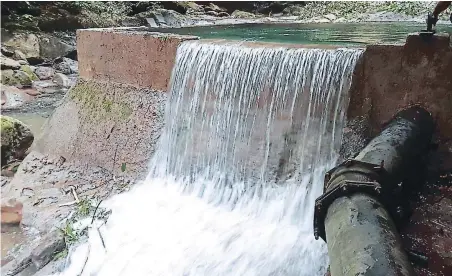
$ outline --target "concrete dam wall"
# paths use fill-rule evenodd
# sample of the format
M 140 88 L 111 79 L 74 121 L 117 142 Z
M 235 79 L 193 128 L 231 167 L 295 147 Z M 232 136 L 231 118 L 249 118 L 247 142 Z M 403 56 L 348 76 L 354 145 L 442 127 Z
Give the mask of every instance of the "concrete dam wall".
M 68 94 L 61 107 L 57 109 L 49 121 L 36 145 L 36 150 L 44 154 L 59 155 L 82 164 L 92 164 L 121 174 L 121 164 L 127 164 L 127 174 L 142 177 L 147 170 L 148 161 L 154 150 L 163 126 L 163 116 L 169 82 L 178 46 L 184 41 L 198 39 L 194 37 L 124 29 L 91 29 L 78 31 L 77 40 L 80 71 L 80 80 Z M 449 35 L 437 35 L 428 41 L 414 34 L 407 37 L 406 45 L 368 45 L 354 71 L 350 92 L 350 101 L 347 114 L 349 123 L 344 132 L 343 156 L 358 151 L 364 144 L 356 141 L 371 138 L 400 109 L 413 104 L 421 104 L 437 118 L 437 138 L 440 143 L 439 152 L 441 167 L 451 168 L 452 134 L 452 77 L 452 52 Z M 244 47 L 300 48 L 296 45 L 281 45 L 273 43 L 245 43 Z

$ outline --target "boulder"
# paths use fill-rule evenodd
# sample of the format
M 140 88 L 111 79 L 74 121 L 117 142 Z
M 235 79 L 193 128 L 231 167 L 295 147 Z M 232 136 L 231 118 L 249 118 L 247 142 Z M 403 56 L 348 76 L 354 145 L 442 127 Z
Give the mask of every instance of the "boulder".
M 56 71 L 67 75 L 74 74 L 78 73 L 78 62 L 74 60 L 67 58 L 63 57 L 56 60 L 55 59 L 55 63 L 54 67 Z
M 0 60 L 1 68 L 2 70 L 7 69 L 19 69 L 21 65 L 20 64 L 19 62 L 10 58 L 4 56 L 0 56 Z
M 2 166 L 8 163 L 14 159 L 22 159 L 28 149 L 33 143 L 34 137 L 29 127 L 24 124 L 18 120 L 7 116 L 0 115 L 1 119 L 1 162 Z
M 76 50 L 75 41 L 70 40 L 69 38 L 67 42 L 57 37 L 49 35 L 41 35 L 40 38 L 39 44 L 41 57 L 44 58 L 54 59 L 60 57 L 65 56 L 72 52 Z
M 53 68 L 49 67 L 39 66 L 41 67 L 37 67 L 34 72 L 40 80 L 46 80 L 50 79 L 54 76 L 55 72 L 55 71 Z
M 211 11 L 213 11 L 217 13 L 224 12 L 228 11 L 224 8 L 221 8 L 217 5 L 213 3 L 209 3 L 209 5 L 205 6 L 204 9 L 206 12 Z
M 25 65 L 20 66 L 20 70 L 16 70 L 13 75 L 16 83 L 15 85 L 21 87 L 30 87 L 33 81 L 40 80 L 37 76 L 30 67 L 31 66 Z
M 253 18 L 257 17 L 253 14 L 248 12 L 237 10 L 235 10 L 231 15 L 232 17 L 237 18 L 245 19 L 249 18 Z
M 61 73 L 56 73 L 54 77 L 54 81 L 58 86 L 63 87 L 70 87 L 72 82 L 71 81 L 67 76 Z
M 4 40 L 6 40 L 7 41 L 2 41 L 3 44 L 15 50 L 19 50 L 20 51 L 24 54 L 27 59 L 32 58 L 36 58 L 40 57 L 40 53 L 39 38 L 34 34 L 27 34 L 21 33 L 23 34 L 15 34 L 10 37 Z
M 14 73 L 14 71 L 10 69 L 6 69 L 8 70 L 2 70 L 1 73 L 1 83 L 4 85 L 9 85 L 13 86 L 19 84 L 19 81 L 15 78 Z
M 206 11 L 205 14 L 208 15 L 216 17 L 218 17 L 219 14 L 215 11 L 209 10 L 210 11 Z
M 27 57 L 24 53 L 19 50 L 15 50 L 14 53 L 14 59 L 19 60 L 26 60 L 27 58 Z
M 2 203 L 1 208 L 1 225 L 3 226 L 7 225 L 10 226 L 19 225 L 21 222 L 22 218 L 23 204 L 15 199 L 11 199 L 6 202 L 7 203 Z

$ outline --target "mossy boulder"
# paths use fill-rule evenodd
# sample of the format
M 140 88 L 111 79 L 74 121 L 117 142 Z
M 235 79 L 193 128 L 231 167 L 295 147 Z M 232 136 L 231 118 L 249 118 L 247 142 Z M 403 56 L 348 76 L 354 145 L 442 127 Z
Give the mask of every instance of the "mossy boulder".
M 19 84 L 19 81 L 15 78 L 14 73 L 14 71 L 10 69 L 6 70 L 2 70 L 1 73 L 1 82 L 3 85 L 7 85 L 14 86 Z
M 10 117 L 6 116 L 0 115 L 1 119 L 1 165 L 3 166 L 15 159 L 23 159 L 27 150 L 32 144 L 34 140 L 34 137 L 29 127 L 20 121 Z

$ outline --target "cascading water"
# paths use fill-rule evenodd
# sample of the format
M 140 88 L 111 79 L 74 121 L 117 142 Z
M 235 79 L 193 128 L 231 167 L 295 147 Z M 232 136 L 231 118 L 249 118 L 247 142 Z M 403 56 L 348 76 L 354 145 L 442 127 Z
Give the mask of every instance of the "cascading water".
M 128 192 L 114 197 L 104 204 L 113 211 L 107 223 L 101 227 L 103 243 L 96 229 L 90 230 L 88 241 L 77 248 L 70 258 L 71 262 L 62 275 L 324 275 L 328 260 L 323 242 L 314 240 L 312 229 L 314 200 L 322 193 L 324 171 L 334 166 L 338 155 L 352 72 L 362 51 L 358 49 L 341 49 L 331 50 L 252 47 L 240 44 L 217 44 L 197 42 L 185 42 L 179 47 L 171 82 L 171 89 L 166 111 L 166 125 L 157 151 L 153 157 L 147 179 Z

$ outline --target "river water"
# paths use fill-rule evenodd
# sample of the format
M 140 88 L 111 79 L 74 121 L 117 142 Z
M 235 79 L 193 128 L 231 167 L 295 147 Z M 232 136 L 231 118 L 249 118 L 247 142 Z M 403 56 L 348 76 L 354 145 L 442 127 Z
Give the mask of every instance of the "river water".
M 157 151 L 151 160 L 149 174 L 145 181 L 134 186 L 131 191 L 115 196 L 103 204 L 113 212 L 107 223 L 90 230 L 88 241 L 80 245 L 70 254 L 67 268 L 61 275 L 309 275 L 324 275 L 328 262 L 325 243 L 314 239 L 312 227 L 314 201 L 322 192 L 324 172 L 334 166 L 337 158 L 348 99 L 348 91 L 354 66 L 362 53 L 361 49 L 338 49 L 334 50 L 249 47 L 236 43 L 211 44 L 196 42 L 185 42 L 179 47 L 173 72 L 165 117 L 166 123 Z

